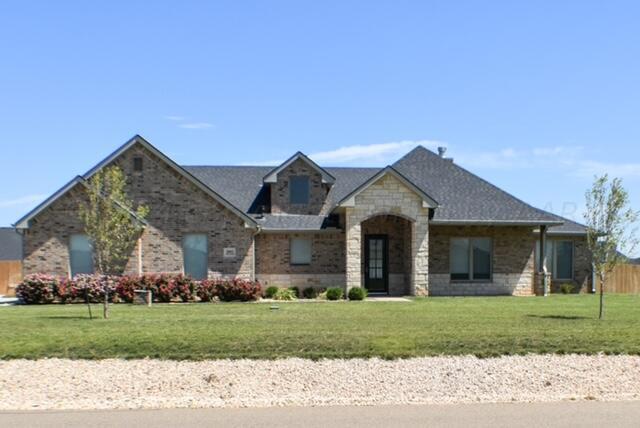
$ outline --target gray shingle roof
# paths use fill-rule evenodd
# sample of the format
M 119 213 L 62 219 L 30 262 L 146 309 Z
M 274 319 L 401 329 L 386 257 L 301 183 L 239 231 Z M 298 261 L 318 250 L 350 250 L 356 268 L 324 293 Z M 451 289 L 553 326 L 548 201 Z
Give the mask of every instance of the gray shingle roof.
M 318 215 L 282 215 L 266 214 L 260 217 L 257 217 L 258 223 L 266 230 L 298 230 L 302 231 L 307 230 L 312 230 L 316 231 L 322 229 L 326 217 Z
M 564 223 L 563 225 L 550 227 L 548 230 L 548 234 L 558 235 L 562 235 L 564 234 L 569 235 L 573 235 L 577 234 L 581 235 L 586 234 L 587 230 L 586 226 L 566 218 L 559 217 Z
M 439 205 L 435 210 L 434 223 L 464 223 L 495 224 L 514 223 L 537 224 L 544 223 L 551 224 L 565 221 L 564 225 L 551 227 L 554 233 L 575 233 L 584 232 L 584 226 L 534 207 L 509 194 L 454 163 L 422 147 L 417 147 L 395 163 L 393 167 L 423 191 L 438 201 Z M 268 205 L 269 197 L 263 185 L 263 177 L 273 170 L 274 166 L 182 166 L 186 170 L 238 208 L 255 216 L 259 205 Z M 329 208 L 333 209 L 336 204 L 376 174 L 381 168 L 326 167 L 326 171 L 336 179 L 328 195 Z M 316 230 L 323 227 L 325 216 L 265 214 L 258 222 L 266 229 L 303 230 Z
M 510 222 L 531 222 L 531 223 L 560 221 L 557 216 L 531 206 L 457 165 L 450 160 L 445 159 L 423 147 L 417 147 L 392 166 L 438 201 L 440 205 L 435 211 L 433 222 L 489 222 L 493 223 Z
M 0 228 L 0 260 L 22 260 L 23 251 L 22 244 L 22 236 L 13 228 Z

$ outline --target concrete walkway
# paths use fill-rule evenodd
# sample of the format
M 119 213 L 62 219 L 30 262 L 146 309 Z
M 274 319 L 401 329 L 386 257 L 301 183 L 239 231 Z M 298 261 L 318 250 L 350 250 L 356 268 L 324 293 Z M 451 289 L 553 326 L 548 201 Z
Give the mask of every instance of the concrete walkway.
M 579 427 L 583 428 L 598 427 L 637 427 L 640 420 L 640 402 L 568 402 L 513 404 L 485 404 L 353 407 L 294 407 L 227 409 L 185 409 L 106 411 L 22 412 L 0 413 L 0 427 L 110 427 L 114 426 L 131 427 L 144 426 L 157 428 L 178 426 L 182 428 L 201 426 L 240 427 L 356 427 L 377 428 L 398 426 L 409 427 L 444 426 L 448 428 L 465 427 Z

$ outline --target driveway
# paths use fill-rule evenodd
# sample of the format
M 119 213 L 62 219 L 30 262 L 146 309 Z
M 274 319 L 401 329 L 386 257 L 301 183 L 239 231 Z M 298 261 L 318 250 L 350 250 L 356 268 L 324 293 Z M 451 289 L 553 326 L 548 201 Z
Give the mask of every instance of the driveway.
M 342 407 L 294 407 L 227 409 L 182 409 L 106 411 L 8 412 L 0 413 L 0 427 L 101 427 L 122 426 L 173 427 L 178 426 L 182 428 L 199 426 L 272 427 L 363 427 L 372 428 L 396 426 L 409 427 L 444 426 L 448 428 L 465 427 L 580 427 L 584 428 L 609 426 L 622 427 L 637 427 L 640 419 L 640 402 L 572 402 L 509 404 L 424 405 L 408 406 Z

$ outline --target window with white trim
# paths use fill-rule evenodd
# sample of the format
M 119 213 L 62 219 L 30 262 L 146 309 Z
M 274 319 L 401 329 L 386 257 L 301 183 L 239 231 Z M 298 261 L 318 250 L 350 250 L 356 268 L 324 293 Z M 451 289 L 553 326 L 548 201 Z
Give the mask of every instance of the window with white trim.
M 306 238 L 292 238 L 290 241 L 290 265 L 309 265 L 311 262 L 312 253 L 311 252 L 312 247 L 311 240 Z
M 492 276 L 492 242 L 490 238 L 452 238 L 450 250 L 450 274 L 451 280 L 458 281 L 478 281 L 491 280 Z
M 199 280 L 208 278 L 208 242 L 206 234 L 186 234 L 183 239 L 183 264 L 184 274 L 189 276 L 194 279 Z
M 93 248 L 90 240 L 88 236 L 84 234 L 72 234 L 69 243 L 70 267 L 70 272 L 72 277 L 79 274 L 90 274 L 94 273 L 93 254 Z
M 553 279 L 569 280 L 573 279 L 574 251 L 573 241 L 569 240 L 551 240 L 547 239 L 545 243 L 545 248 L 546 266 L 547 272 L 551 273 Z M 540 250 L 540 241 L 537 241 L 535 255 L 536 270 L 539 270 Z

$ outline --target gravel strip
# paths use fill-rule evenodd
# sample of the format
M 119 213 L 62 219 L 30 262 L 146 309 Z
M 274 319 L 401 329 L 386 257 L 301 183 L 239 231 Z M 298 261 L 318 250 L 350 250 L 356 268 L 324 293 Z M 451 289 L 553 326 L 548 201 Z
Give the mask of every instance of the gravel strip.
M 388 361 L 377 359 L 324 360 L 286 359 L 272 361 L 258 360 L 217 360 L 196 362 L 155 360 L 73 360 L 57 359 L 0 361 L 0 410 L 155 408 L 196 407 L 243 407 L 406 404 L 493 402 L 526 402 L 572 400 L 640 400 L 640 356 L 531 355 L 481 359 L 470 356 L 421 358 Z

